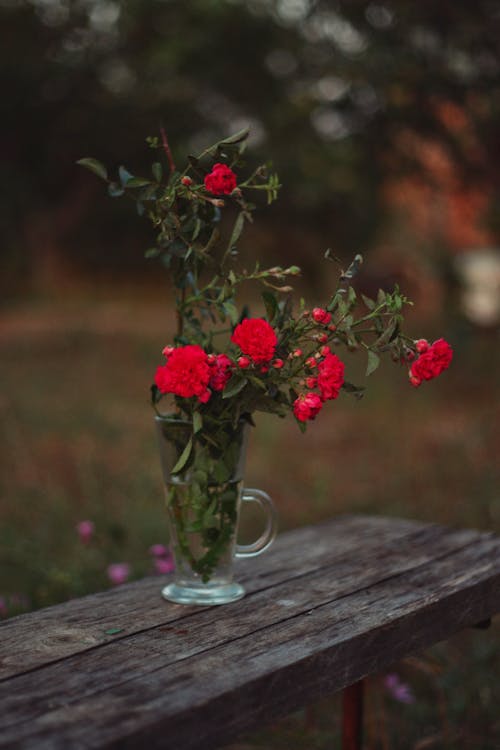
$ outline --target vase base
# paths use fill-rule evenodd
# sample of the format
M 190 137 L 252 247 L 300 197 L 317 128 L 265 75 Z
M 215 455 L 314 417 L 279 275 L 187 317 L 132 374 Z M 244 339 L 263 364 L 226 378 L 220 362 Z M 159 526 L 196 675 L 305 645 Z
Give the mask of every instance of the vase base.
M 194 604 L 206 606 L 224 604 L 239 600 L 245 595 L 245 589 L 238 583 L 233 582 L 228 584 L 213 585 L 185 586 L 174 583 L 168 585 L 162 589 L 162 597 L 169 601 L 182 604 Z

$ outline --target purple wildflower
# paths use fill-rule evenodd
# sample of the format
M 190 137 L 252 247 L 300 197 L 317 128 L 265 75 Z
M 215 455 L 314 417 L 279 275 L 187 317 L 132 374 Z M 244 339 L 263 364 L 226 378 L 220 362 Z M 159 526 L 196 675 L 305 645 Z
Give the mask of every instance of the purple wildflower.
M 390 673 L 385 676 L 384 681 L 384 685 L 391 696 L 400 703 L 411 704 L 415 702 L 415 697 L 409 685 L 401 681 L 398 675 L 394 673 Z
M 130 573 L 130 566 L 126 563 L 113 563 L 108 566 L 107 570 L 107 574 L 109 579 L 113 585 L 119 585 L 125 583 L 129 577 Z
M 94 533 L 95 527 L 94 523 L 89 520 L 83 520 L 76 525 L 76 529 L 79 536 L 80 540 L 83 544 L 87 544 L 91 539 Z

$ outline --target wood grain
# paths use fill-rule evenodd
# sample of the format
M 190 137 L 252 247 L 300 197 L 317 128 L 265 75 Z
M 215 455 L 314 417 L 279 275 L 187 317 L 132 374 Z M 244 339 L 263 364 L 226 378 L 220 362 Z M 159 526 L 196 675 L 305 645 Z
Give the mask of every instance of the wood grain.
M 257 560 L 241 574 L 250 593 L 242 600 L 226 607 L 196 608 L 158 602 L 158 578 L 8 621 L 0 631 L 3 680 L 0 686 L 0 746 L 48 748 L 98 747 L 167 748 L 189 750 L 215 748 L 240 734 L 382 669 L 400 657 L 439 641 L 462 628 L 490 617 L 500 609 L 500 540 L 490 534 L 391 519 L 345 517 L 336 521 L 283 534 L 272 555 Z M 44 637 L 72 627 L 68 640 L 57 639 L 44 650 Z M 123 624 L 125 631 L 115 638 L 104 637 L 103 630 Z M 33 636 L 36 644 L 31 655 L 30 640 Z

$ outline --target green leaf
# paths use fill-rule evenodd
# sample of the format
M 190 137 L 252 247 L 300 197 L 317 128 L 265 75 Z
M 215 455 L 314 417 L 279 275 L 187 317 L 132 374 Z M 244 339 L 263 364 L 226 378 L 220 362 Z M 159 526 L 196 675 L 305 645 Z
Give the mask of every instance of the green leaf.
M 150 389 L 151 393 L 151 403 L 154 405 L 160 401 L 163 395 L 159 389 L 156 385 L 157 384 L 153 384 Z
M 349 393 L 352 393 L 357 399 L 361 399 L 364 395 L 364 391 L 366 390 L 364 386 L 358 386 L 347 381 L 344 381 L 343 386 L 342 384 L 342 389 Z
M 233 326 L 236 326 L 238 322 L 238 312 L 236 306 L 231 302 L 227 301 L 222 304 L 222 308 Z
M 229 252 L 236 244 L 242 232 L 244 225 L 244 215 L 241 211 L 237 216 L 228 245 Z
M 276 317 L 279 312 L 279 308 L 277 300 L 275 295 L 271 292 L 264 290 L 262 293 L 262 298 L 264 302 L 266 311 L 266 315 L 269 323 L 272 324 Z
M 374 372 L 378 367 L 380 363 L 380 359 L 379 355 L 370 349 L 368 351 L 368 359 L 366 371 L 366 376 L 368 376 Z
M 152 172 L 153 176 L 157 182 L 161 182 L 163 172 L 161 163 L 157 162 L 155 162 L 152 166 Z
M 256 376 L 248 375 L 248 379 L 251 384 L 260 390 L 265 391 L 263 392 L 267 391 L 267 385 L 261 380 L 257 377 Z
M 108 180 L 107 170 L 105 166 L 100 162 L 90 157 L 79 159 L 76 163 L 88 169 L 101 178 L 105 180 Z
M 122 185 L 125 187 L 129 182 L 129 181 L 133 179 L 133 175 L 123 166 L 120 166 L 118 171 L 120 180 Z
M 151 184 L 151 181 L 143 178 L 136 177 L 132 177 L 127 181 L 126 186 L 128 188 L 135 188 L 147 186 Z
M 382 329 L 382 333 L 376 341 L 374 346 L 380 347 L 384 346 L 396 337 L 399 329 L 398 322 L 393 318 L 391 318 L 385 329 Z
M 193 415 L 193 433 L 196 434 L 202 429 L 203 423 L 202 415 L 198 412 L 194 412 Z
M 124 631 L 124 628 L 111 628 L 105 631 L 105 635 L 115 635 Z
M 289 410 L 288 406 L 280 403 L 273 398 L 266 396 L 260 396 L 255 399 L 254 404 L 254 408 L 259 411 L 275 414 L 279 416 L 284 417 L 288 414 Z
M 190 456 L 193 445 L 193 441 L 191 437 L 188 442 L 178 460 L 170 473 L 174 474 L 179 473 L 186 464 Z
M 108 194 L 112 197 L 119 197 L 123 195 L 124 193 L 124 189 L 122 186 L 115 182 L 110 182 L 108 186 Z
M 246 140 L 249 134 L 249 128 L 245 128 L 228 137 L 221 141 L 220 141 L 218 145 L 236 144 Z
M 225 399 L 230 398 L 234 396 L 240 392 L 248 383 L 248 379 L 235 374 L 233 375 L 224 389 L 222 393 L 222 398 Z
M 192 236 L 192 242 L 194 242 L 198 237 L 202 227 L 202 223 L 200 219 L 198 217 L 195 222 L 194 228 Z
M 363 257 L 359 254 L 357 254 L 354 259 L 351 263 L 348 268 L 341 276 L 341 281 L 350 280 L 356 276 L 363 262 Z
M 204 529 L 217 527 L 217 520 L 214 514 L 208 509 L 204 514 L 202 521 L 202 525 Z
M 337 265 L 341 265 L 341 261 L 338 257 L 334 255 L 331 249 L 332 248 L 327 248 L 327 249 L 324 254 L 324 258 L 333 262 L 337 264 Z
M 368 297 L 363 294 L 361 294 L 362 299 L 367 309 L 371 311 L 375 309 L 376 304 L 375 301 Z

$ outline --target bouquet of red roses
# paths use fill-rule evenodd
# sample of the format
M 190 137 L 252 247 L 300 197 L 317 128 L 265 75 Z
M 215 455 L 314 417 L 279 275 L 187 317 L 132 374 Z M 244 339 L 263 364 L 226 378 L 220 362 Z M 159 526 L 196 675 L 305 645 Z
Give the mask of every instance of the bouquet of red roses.
M 183 438 L 176 441 L 176 463 L 168 472 L 180 480 L 188 470 L 195 487 L 186 503 L 197 512 L 184 527 L 203 532 L 206 555 L 190 561 L 194 569 L 208 577 L 222 549 L 223 522 L 214 533 L 216 508 L 228 503 L 228 477 L 233 477 L 236 457 L 232 452 L 242 424 L 253 424 L 253 413 L 263 410 L 284 417 L 291 412 L 301 430 L 343 392 L 360 398 L 365 387 L 351 383 L 346 374 L 341 350 L 357 351 L 366 358 L 366 376 L 376 371 L 382 355 L 406 366 L 413 387 L 435 377 L 449 366 L 453 350 L 442 338 L 432 344 L 407 337 L 402 330 L 403 310 L 409 302 L 399 290 L 379 291 L 375 300 L 356 292 L 353 282 L 363 260 L 358 254 L 346 270 L 340 269 L 335 289 L 322 304 L 308 307 L 303 299 L 294 306 L 290 281 L 301 273 L 297 266 L 262 268 L 258 260 L 249 271 L 238 263 L 239 241 L 256 208 L 255 197 L 264 196 L 269 204 L 276 199 L 280 188 L 278 176 L 265 164 L 246 174 L 242 159 L 249 135 L 245 130 L 215 144 L 196 157 L 190 155 L 183 171 L 177 169 L 164 131 L 159 138 L 148 139 L 149 145 L 162 153 L 167 169 L 158 160 L 152 164 L 150 177 L 135 176 L 121 166 L 116 181 L 109 178 L 106 168 L 94 159 L 85 158 L 79 162 L 107 181 L 110 196 L 128 195 L 135 201 L 138 213 L 148 218 L 156 231 L 156 244 L 145 252 L 147 257 L 159 259 L 171 276 L 175 297 L 177 331 L 173 341 L 163 348 L 164 362 L 157 367 L 151 392 L 153 405 L 159 416 L 163 399 L 168 396 L 170 421 L 189 425 Z M 238 307 L 240 288 L 245 284 L 260 284 L 265 315 L 252 318 L 246 306 Z M 325 260 L 341 263 L 327 250 Z M 230 509 L 227 515 L 230 523 L 234 515 Z

